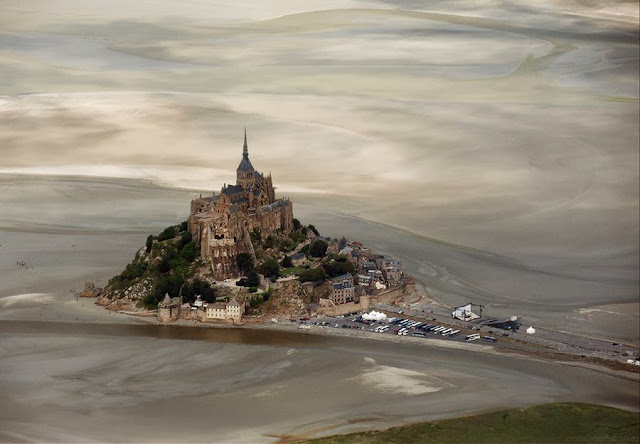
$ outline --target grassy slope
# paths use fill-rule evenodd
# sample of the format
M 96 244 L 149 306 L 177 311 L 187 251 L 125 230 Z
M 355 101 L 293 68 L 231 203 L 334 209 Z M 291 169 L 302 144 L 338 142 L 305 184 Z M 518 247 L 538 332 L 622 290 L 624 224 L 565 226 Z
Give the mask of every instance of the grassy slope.
M 556 403 L 536 406 L 523 409 L 510 409 L 473 416 L 403 426 L 386 430 L 334 436 L 305 442 L 322 444 L 347 443 L 513 443 L 638 443 L 640 431 L 640 414 L 603 406 L 572 403 Z

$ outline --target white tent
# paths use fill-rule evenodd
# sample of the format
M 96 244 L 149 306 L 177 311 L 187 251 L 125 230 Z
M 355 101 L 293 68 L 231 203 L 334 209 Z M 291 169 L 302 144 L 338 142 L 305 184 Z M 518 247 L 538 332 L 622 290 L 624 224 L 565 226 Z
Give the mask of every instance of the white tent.
M 471 312 L 471 303 L 458 307 L 456 307 L 452 314 L 453 317 L 464 321 L 469 321 L 478 318 L 479 316 Z
M 362 319 L 364 320 L 377 321 L 386 320 L 387 318 L 386 314 L 385 314 L 374 310 L 369 313 L 366 313 L 362 315 Z
M 527 327 L 526 333 L 529 334 L 534 334 L 536 332 L 535 327 L 534 329 L 531 325 L 528 329 Z

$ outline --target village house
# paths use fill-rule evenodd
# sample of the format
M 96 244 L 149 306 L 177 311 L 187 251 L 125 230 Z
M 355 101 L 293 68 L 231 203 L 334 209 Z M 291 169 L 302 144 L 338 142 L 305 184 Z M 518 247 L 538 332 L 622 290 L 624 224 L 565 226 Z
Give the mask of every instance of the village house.
M 330 300 L 335 304 L 342 304 L 355 301 L 355 289 L 353 283 L 353 278 L 350 274 L 346 274 L 341 276 L 334 278 L 331 286 Z
M 219 302 L 211 303 L 206 305 L 206 320 L 220 320 L 231 321 L 235 323 L 241 322 L 245 307 L 244 302 L 240 302 L 234 297 L 228 303 Z

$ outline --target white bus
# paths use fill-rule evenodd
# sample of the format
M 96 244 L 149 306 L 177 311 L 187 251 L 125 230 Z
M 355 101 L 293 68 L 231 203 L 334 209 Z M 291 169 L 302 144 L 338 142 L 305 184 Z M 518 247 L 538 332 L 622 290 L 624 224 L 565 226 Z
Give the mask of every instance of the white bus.
M 480 338 L 480 334 L 478 333 L 473 333 L 475 334 L 467 335 L 465 338 L 466 341 L 471 342 L 469 341 L 474 341 Z

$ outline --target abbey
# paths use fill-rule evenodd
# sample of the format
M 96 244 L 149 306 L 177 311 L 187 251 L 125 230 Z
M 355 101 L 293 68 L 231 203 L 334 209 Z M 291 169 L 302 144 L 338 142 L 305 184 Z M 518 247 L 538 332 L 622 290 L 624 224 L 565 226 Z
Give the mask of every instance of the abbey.
M 255 170 L 249 159 L 246 131 L 245 129 L 242 159 L 236 171 L 236 185 L 224 185 L 219 194 L 208 197 L 201 197 L 192 201 L 188 223 L 189 230 L 195 240 L 199 243 L 202 259 L 210 261 L 214 279 L 220 280 L 238 276 L 236 258 L 238 254 L 245 252 L 254 255 L 254 250 L 251 239 L 251 233 L 257 230 L 263 238 L 273 234 L 289 234 L 293 228 L 293 204 L 287 199 L 276 199 L 271 174 L 266 176 Z

